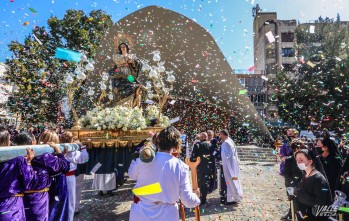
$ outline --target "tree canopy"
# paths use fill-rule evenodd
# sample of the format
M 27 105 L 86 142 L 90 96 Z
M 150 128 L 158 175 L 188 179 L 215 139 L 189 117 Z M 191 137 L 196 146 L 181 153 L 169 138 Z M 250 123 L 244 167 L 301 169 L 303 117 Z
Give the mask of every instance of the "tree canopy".
M 15 86 L 15 90 L 9 100 L 8 105 L 10 109 L 13 113 L 20 113 L 24 122 L 38 123 L 43 122 L 52 122 L 56 123 L 60 115 L 59 113 L 62 97 L 66 95 L 64 78 L 67 72 L 73 72 L 76 66 L 75 62 L 59 60 L 54 57 L 56 48 L 61 47 L 76 51 L 84 51 L 89 58 L 93 58 L 100 41 L 106 31 L 113 23 L 109 15 L 100 10 L 92 11 L 87 15 L 81 10 L 68 10 L 62 19 L 53 16 L 48 19 L 47 27 L 34 27 L 31 34 L 26 37 L 23 42 L 13 41 L 8 45 L 9 49 L 12 53 L 12 58 L 5 61 L 10 69 L 5 78 Z
M 294 70 L 292 74 L 285 71 L 280 71 L 272 83 L 278 102 L 279 115 L 283 121 L 295 125 L 305 128 L 311 125 L 316 125 L 321 128 L 337 129 L 341 131 L 349 127 L 349 109 L 347 108 L 349 104 L 349 61 L 348 57 L 349 49 L 349 36 L 348 27 L 339 21 L 335 22 L 324 22 L 315 24 L 315 33 L 310 33 L 310 24 L 299 25 L 296 29 L 296 41 L 297 61 L 294 65 Z

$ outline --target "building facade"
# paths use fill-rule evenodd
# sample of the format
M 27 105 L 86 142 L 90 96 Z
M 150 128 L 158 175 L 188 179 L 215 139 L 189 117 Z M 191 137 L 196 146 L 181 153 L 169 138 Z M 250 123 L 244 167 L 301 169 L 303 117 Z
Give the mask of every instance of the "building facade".
M 260 116 L 261 116 L 264 120 L 266 115 L 265 113 L 266 109 L 265 108 L 266 94 L 264 80 L 260 77 L 263 75 L 259 74 L 256 74 L 250 73 L 246 72 L 240 72 L 236 73 L 236 75 L 239 80 L 241 85 L 248 91 L 247 93 L 256 110 Z
M 291 77 L 295 77 L 295 73 L 297 72 L 297 57 L 301 58 L 303 54 L 302 50 L 296 51 L 295 45 L 297 41 L 295 31 L 297 27 L 307 30 L 311 33 L 315 33 L 323 25 L 327 23 L 338 23 L 343 26 L 349 28 L 349 21 L 340 21 L 339 15 L 337 16 L 337 20 L 328 18 L 322 19 L 321 16 L 316 20 L 301 24 L 297 24 L 296 19 L 288 20 L 279 20 L 276 12 L 262 12 L 258 4 L 253 9 L 252 14 L 254 18 L 253 26 L 254 34 L 254 58 L 255 74 L 264 79 L 263 84 L 265 88 L 265 102 L 269 105 L 264 105 L 265 120 L 268 122 L 276 122 L 279 120 L 278 113 L 277 101 L 274 90 L 268 86 L 268 80 L 273 79 L 279 70 L 286 72 Z M 300 42 L 303 44 L 312 44 L 312 46 L 321 45 L 321 42 Z
M 253 21 L 254 39 L 254 56 L 255 74 L 260 76 L 263 78 L 265 90 L 265 101 L 268 105 L 264 104 L 265 108 L 264 112 L 266 121 L 271 122 L 276 122 L 279 120 L 278 115 L 277 101 L 274 96 L 274 91 L 269 88 L 267 81 L 274 78 L 278 70 L 285 70 L 291 73 L 294 72 L 294 64 L 296 60 L 295 43 L 295 30 L 297 26 L 297 23 L 295 19 L 289 20 L 278 20 L 276 12 L 262 12 L 257 4 L 257 6 L 253 8 L 254 23 Z

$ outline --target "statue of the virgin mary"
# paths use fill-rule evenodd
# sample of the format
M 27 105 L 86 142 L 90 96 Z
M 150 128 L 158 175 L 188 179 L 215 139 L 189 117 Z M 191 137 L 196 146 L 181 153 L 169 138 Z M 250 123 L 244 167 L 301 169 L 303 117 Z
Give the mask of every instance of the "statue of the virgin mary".
M 120 43 L 117 48 L 118 52 L 113 54 L 113 60 L 115 64 L 113 68 L 109 72 L 110 77 L 111 75 L 114 97 L 117 102 L 116 105 L 122 105 L 126 103 L 129 103 L 131 107 L 139 106 L 140 102 L 139 96 L 142 94 L 141 87 L 142 87 L 137 80 L 138 76 L 141 71 L 142 66 L 141 62 L 137 58 L 135 54 L 129 53 L 130 49 L 127 43 Z

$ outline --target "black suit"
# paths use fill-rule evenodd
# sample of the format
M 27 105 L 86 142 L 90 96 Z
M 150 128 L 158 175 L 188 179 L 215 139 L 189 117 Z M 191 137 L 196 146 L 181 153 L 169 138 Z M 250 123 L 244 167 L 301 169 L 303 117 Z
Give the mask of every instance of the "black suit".
M 298 168 L 296 160 L 294 156 L 293 155 L 288 157 L 287 157 L 285 161 L 284 174 L 283 173 L 285 180 L 285 186 L 288 187 L 297 187 L 301 180 L 303 175 L 301 170 Z
M 322 163 L 327 180 L 329 184 L 332 196 L 332 199 L 334 199 L 335 195 L 335 189 L 336 183 L 340 176 L 340 172 L 343 164 L 342 161 L 339 156 L 338 156 L 334 154 L 330 154 L 325 158 L 321 156 L 320 158 Z
M 211 142 L 212 156 L 212 176 L 209 177 L 209 186 L 208 193 L 210 193 L 217 189 L 218 187 L 217 174 L 218 176 L 217 166 L 217 162 L 221 161 L 220 160 L 220 151 L 218 145 L 218 140 L 214 138 L 209 142 Z
M 199 189 L 200 187 L 201 196 L 200 198 L 202 203 L 205 203 L 210 180 L 214 173 L 214 158 L 213 154 L 214 150 L 212 147 L 211 143 L 208 141 L 204 141 L 197 144 L 195 144 L 190 158 L 191 162 L 195 162 L 197 157 L 200 157 L 201 161 L 197 168 L 198 183 Z

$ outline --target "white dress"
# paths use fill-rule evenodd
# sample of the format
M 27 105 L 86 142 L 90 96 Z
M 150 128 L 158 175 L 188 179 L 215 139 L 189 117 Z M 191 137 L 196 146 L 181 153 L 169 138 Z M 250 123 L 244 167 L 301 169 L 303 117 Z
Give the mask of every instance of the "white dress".
M 200 204 L 200 200 L 197 195 L 192 192 L 192 187 L 189 180 L 189 167 L 181 161 L 168 153 L 162 152 L 157 152 L 153 161 L 149 163 L 144 163 L 137 159 L 136 161 L 132 161 L 128 173 L 130 178 L 137 181 L 135 188 L 141 187 L 159 182 L 162 189 L 161 193 L 154 194 L 143 196 L 139 196 L 140 200 L 137 204 L 133 203 L 131 207 L 130 216 L 130 221 L 179 221 L 179 214 L 177 202 L 180 198 L 182 203 L 189 208 L 194 208 Z
M 130 68 L 129 69 L 129 64 L 127 64 L 127 60 L 130 60 L 135 61 L 136 59 L 136 58 L 135 54 L 128 54 L 124 56 L 125 55 L 117 54 L 113 54 L 113 60 L 117 66 L 121 73 L 122 73 L 127 76 L 131 74 L 132 74 Z
M 221 146 L 221 154 L 223 170 L 224 175 L 226 183 L 227 183 L 227 202 L 239 202 L 242 200 L 243 196 L 243 192 L 241 182 L 240 171 L 238 162 L 238 158 L 237 149 L 235 144 L 231 138 L 227 138 L 223 143 Z

